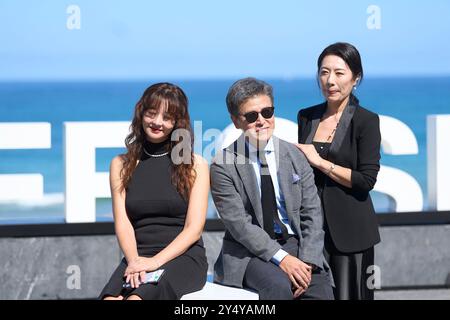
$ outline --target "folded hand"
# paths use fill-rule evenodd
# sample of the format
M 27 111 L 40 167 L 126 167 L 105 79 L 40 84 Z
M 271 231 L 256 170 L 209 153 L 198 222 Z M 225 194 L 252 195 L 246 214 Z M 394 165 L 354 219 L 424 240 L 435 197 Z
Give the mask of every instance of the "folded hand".
M 129 262 L 124 274 L 125 280 L 127 283 L 130 282 L 133 289 L 139 287 L 139 284 L 145 281 L 146 272 L 154 271 L 159 267 L 155 259 L 151 257 L 150 258 L 146 257 L 140 257 L 140 256 Z

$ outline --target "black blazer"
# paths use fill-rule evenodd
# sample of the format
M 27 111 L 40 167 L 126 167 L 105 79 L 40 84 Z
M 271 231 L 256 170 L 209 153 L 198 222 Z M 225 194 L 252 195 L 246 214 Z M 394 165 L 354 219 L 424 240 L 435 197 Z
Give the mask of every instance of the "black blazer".
M 351 179 L 353 188 L 348 188 L 327 177 L 322 195 L 324 212 L 331 237 L 337 249 L 345 253 L 362 251 L 371 247 L 380 241 L 378 223 L 369 193 L 374 187 L 379 169 L 381 135 L 379 127 L 379 118 L 377 114 L 371 112 L 355 103 L 350 103 L 344 110 L 329 150 L 329 161 L 352 170 Z M 326 109 L 326 102 L 322 104 L 300 110 L 298 114 L 298 142 L 304 144 L 311 144 L 321 119 Z

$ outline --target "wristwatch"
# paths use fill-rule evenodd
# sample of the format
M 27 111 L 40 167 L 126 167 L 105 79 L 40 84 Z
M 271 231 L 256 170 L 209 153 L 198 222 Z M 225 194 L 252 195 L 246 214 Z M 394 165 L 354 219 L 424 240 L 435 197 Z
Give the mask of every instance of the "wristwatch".
M 331 163 L 331 165 L 329 169 L 327 170 L 326 175 L 328 175 L 335 169 L 336 165 L 333 163 Z

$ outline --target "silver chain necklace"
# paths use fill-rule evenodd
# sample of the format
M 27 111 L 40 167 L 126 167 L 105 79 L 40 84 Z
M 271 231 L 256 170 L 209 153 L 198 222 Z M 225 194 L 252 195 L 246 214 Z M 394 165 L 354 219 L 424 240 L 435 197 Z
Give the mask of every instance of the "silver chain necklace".
M 157 158 L 165 156 L 169 154 L 169 151 L 166 152 L 161 154 L 150 154 L 150 153 L 146 151 L 145 147 L 143 147 L 143 149 L 146 155 L 151 156 L 149 157 Z
M 334 133 L 335 135 L 335 133 L 337 129 L 339 124 L 339 120 L 337 118 L 337 111 L 334 116 L 336 122 L 336 126 L 335 127 L 332 131 L 328 137 L 326 141 L 327 143 L 332 137 Z

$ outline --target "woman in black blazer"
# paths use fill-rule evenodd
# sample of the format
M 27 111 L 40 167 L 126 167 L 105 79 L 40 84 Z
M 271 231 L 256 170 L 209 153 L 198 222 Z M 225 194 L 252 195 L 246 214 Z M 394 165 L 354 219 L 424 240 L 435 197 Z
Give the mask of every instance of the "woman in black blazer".
M 381 135 L 379 128 L 379 116 L 360 106 L 358 100 L 352 92 L 364 76 L 359 53 L 355 47 L 347 43 L 336 43 L 327 47 L 318 58 L 318 80 L 326 102 L 298 111 L 298 148 L 304 153 L 314 170 L 316 184 L 322 203 L 324 213 L 325 243 L 325 254 L 332 270 L 336 286 L 334 291 L 336 299 L 373 299 L 373 285 L 369 277 L 373 275 L 374 255 L 374 245 L 380 241 L 377 220 L 369 192 L 374 187 L 379 169 Z

